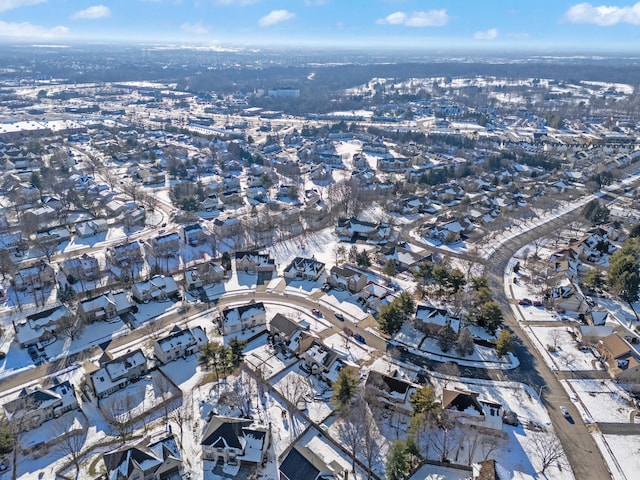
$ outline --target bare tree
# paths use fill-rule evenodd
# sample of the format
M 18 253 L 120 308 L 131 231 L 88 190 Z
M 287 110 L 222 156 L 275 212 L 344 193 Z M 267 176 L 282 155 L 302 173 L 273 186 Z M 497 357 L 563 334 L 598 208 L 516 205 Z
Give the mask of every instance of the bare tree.
M 3 281 L 7 275 L 10 275 L 15 272 L 16 268 L 15 264 L 11 256 L 10 252 L 6 249 L 0 249 L 0 271 Z
M 286 401 L 287 411 L 288 411 L 291 422 L 293 421 L 293 416 L 298 409 L 297 404 L 303 399 L 303 395 L 309 391 L 308 380 L 301 376 L 295 373 L 290 373 L 280 382 L 278 384 L 281 394 Z M 293 432 L 293 428 L 291 428 L 292 434 Z
M 83 456 L 82 451 L 86 442 L 87 432 L 85 428 L 73 430 L 74 422 L 73 417 L 66 415 L 54 420 L 52 428 L 52 437 L 58 439 L 53 449 L 65 457 L 68 456 L 70 460 L 76 468 L 76 478 L 79 477 L 81 461 Z
M 167 424 L 170 418 L 170 414 L 176 405 L 173 404 L 172 399 L 174 396 L 172 390 L 172 385 L 168 378 L 159 370 L 158 370 L 153 378 L 153 384 L 155 392 L 157 398 L 160 398 L 161 403 L 159 406 L 163 414 L 164 423 Z
M 537 434 L 532 436 L 530 445 L 534 456 L 540 461 L 540 474 L 544 476 L 546 472 L 554 463 L 561 469 L 567 467 L 567 460 L 560 442 L 558 438 L 554 435 L 547 435 Z
M 372 469 L 375 464 L 379 462 L 380 451 L 382 446 L 381 440 L 382 436 L 375 421 L 375 420 L 365 403 L 365 407 L 362 411 L 363 421 L 363 434 L 361 440 L 361 446 L 362 454 L 367 471 L 367 480 L 372 479 Z
M 350 453 L 352 460 L 352 471 L 355 475 L 356 458 L 361 447 L 362 439 L 365 432 L 364 422 L 365 418 L 366 405 L 362 397 L 358 397 L 354 402 L 343 409 L 341 413 L 341 420 L 337 427 L 338 435 L 340 439 L 346 446 Z
M 103 401 L 100 407 L 105 420 L 115 431 L 117 436 L 122 444 L 130 437 L 134 429 L 134 417 L 133 410 L 136 404 L 135 398 L 131 394 L 126 394 Z
M 190 408 L 192 399 L 190 395 L 183 395 L 181 402 L 171 413 L 170 417 L 173 422 L 177 425 L 180 431 L 180 442 L 182 445 L 184 431 L 187 426 L 191 423 L 192 419 L 192 409 Z
M 76 339 L 80 335 L 83 330 L 85 326 L 85 321 L 79 316 L 68 313 L 58 320 L 56 327 L 56 332 L 61 335 L 68 338 L 72 341 Z

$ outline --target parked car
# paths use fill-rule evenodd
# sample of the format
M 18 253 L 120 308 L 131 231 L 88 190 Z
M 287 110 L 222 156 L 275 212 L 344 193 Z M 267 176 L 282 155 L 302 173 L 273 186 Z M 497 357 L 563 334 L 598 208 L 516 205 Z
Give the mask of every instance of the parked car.
M 358 333 L 354 333 L 353 338 L 358 342 L 362 344 L 366 344 L 366 342 L 363 336 Z
M 524 306 L 528 306 L 532 305 L 532 301 L 531 300 L 527 298 L 524 298 L 520 300 L 519 299 L 518 304 Z
M 334 315 L 338 320 L 343 321 L 344 321 L 344 317 L 342 313 L 338 312 L 334 312 Z
M 519 424 L 519 420 L 518 417 L 516 413 L 512 411 L 507 411 L 509 412 L 506 412 L 503 418 L 503 423 L 508 424 L 506 425 L 516 426 L 516 428 Z
M 542 307 L 544 306 L 542 301 L 538 300 L 534 300 L 533 302 L 533 306 L 538 307 Z
M 321 317 L 323 316 L 321 312 L 317 309 L 313 308 L 311 311 L 313 315 L 318 316 L 316 317 Z

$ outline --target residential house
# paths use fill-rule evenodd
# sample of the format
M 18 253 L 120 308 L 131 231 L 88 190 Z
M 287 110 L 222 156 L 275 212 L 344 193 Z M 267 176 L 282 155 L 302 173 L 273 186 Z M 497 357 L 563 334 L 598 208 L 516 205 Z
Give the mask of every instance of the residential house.
M 246 330 L 264 326 L 266 323 L 266 311 L 263 303 L 253 301 L 248 304 L 232 308 L 228 308 L 222 311 L 219 323 L 220 331 L 224 335 L 243 332 Z
M 355 218 L 340 218 L 336 227 L 335 232 L 340 239 L 354 243 L 360 241 L 376 244 L 385 243 L 391 233 L 391 226 L 387 223 L 381 222 L 375 223 L 362 221 Z
M 220 264 L 213 261 L 208 261 L 197 265 L 196 267 L 185 272 L 185 286 L 187 290 L 198 288 L 223 280 L 225 276 L 225 270 Z
M 279 480 L 337 480 L 345 478 L 344 474 L 348 474 L 337 462 L 333 461 L 328 464 L 315 452 L 307 446 L 293 445 L 289 451 L 284 454 L 279 466 Z
M 393 372 L 393 375 L 388 375 L 371 369 L 368 375 L 365 384 L 366 390 L 380 403 L 386 407 L 394 410 L 398 410 L 408 414 L 412 413 L 413 409 L 410 402 L 411 397 L 416 390 L 416 385 L 398 377 L 397 372 Z
M 39 386 L 33 387 L 26 387 L 21 390 L 17 398 L 8 402 L 3 405 L 7 420 L 21 432 L 33 429 L 38 427 L 48 420 L 55 418 L 79 406 L 74 388 L 68 381 L 54 383 L 51 387 L 44 389 Z
M 158 439 L 150 441 L 145 439 L 138 445 L 126 447 L 106 453 L 102 456 L 107 473 L 107 480 L 173 480 L 182 478 L 182 461 L 180 453 L 175 437 L 171 434 Z
M 141 349 L 137 349 L 115 358 L 110 353 L 105 352 L 99 360 L 99 367 L 91 363 L 85 364 L 85 370 L 88 375 L 88 381 L 91 386 L 97 398 L 103 398 L 120 389 L 125 387 L 130 383 L 138 379 L 147 373 L 148 369 L 147 364 L 147 360 Z
M 42 343 L 54 338 L 58 329 L 58 322 L 63 318 L 70 314 L 69 310 L 64 306 L 57 306 L 57 307 L 29 315 L 23 320 L 14 323 L 14 328 L 16 332 L 16 339 L 22 348 L 26 348 L 37 344 Z
M 13 276 L 13 286 L 19 291 L 31 290 L 31 291 L 53 285 L 55 282 L 55 276 L 53 268 L 43 260 L 41 260 L 32 266 L 19 269 Z
M 227 463 L 233 465 L 237 464 L 246 465 L 257 465 L 263 462 L 266 458 L 267 451 L 270 444 L 270 428 L 257 423 L 250 419 L 227 417 L 213 415 L 209 421 L 202 435 L 201 445 L 204 459 L 206 460 Z
M 503 409 L 502 405 L 494 401 L 479 398 L 479 393 L 465 390 L 444 388 L 442 394 L 442 399 L 441 404 L 443 409 L 447 411 L 451 418 L 461 423 L 495 431 L 501 431 L 502 427 Z
M 611 377 L 616 380 L 625 383 L 635 384 L 640 383 L 640 352 L 618 333 L 614 333 L 598 341 L 596 347 Z
M 577 340 L 583 345 L 589 346 L 590 345 L 596 345 L 601 340 L 611 335 L 615 332 L 615 327 L 611 326 L 601 325 L 594 326 L 590 325 L 580 325 L 573 328 Z
M 67 278 L 67 279 L 72 278 L 76 280 L 92 280 L 98 277 L 100 273 L 100 266 L 96 258 L 85 253 L 81 257 L 65 258 L 60 265 L 61 270 L 63 271 Z
M 44 228 L 49 226 L 56 221 L 57 213 L 52 207 L 45 205 L 41 205 L 41 206 L 30 209 L 24 212 L 24 220 L 27 224 L 32 225 L 36 225 L 40 228 Z
M 106 258 L 109 263 L 121 269 L 127 268 L 134 264 L 141 263 L 143 259 L 141 245 L 136 239 L 135 241 L 124 243 L 111 247 L 107 248 L 106 253 Z
M 185 245 L 196 246 L 206 242 L 207 236 L 200 223 L 192 223 L 194 224 L 185 225 L 180 228 L 180 232 L 182 240 Z
M 94 219 L 88 221 L 82 222 L 75 225 L 75 232 L 78 237 L 83 238 L 91 237 L 100 233 L 108 232 L 108 224 L 106 219 Z
M 568 312 L 587 313 L 590 308 L 589 301 L 584 295 L 578 283 L 568 278 L 563 278 L 557 281 L 551 292 L 551 299 L 556 310 L 564 312 Z
M 109 293 L 83 301 L 79 302 L 76 313 L 81 319 L 87 323 L 92 323 L 98 321 L 105 321 L 116 317 L 130 311 L 133 307 L 129 294 L 124 292 L 119 293 Z
M 286 268 L 284 271 L 284 277 L 292 279 L 303 279 L 313 281 L 317 281 L 325 271 L 325 264 L 316 260 L 315 258 L 310 258 L 296 257 Z
M 133 298 L 138 301 L 143 303 L 147 303 L 152 300 L 166 300 L 179 293 L 179 288 L 173 277 L 169 276 L 157 275 L 147 281 L 137 282 L 133 284 L 131 291 Z
M 330 274 L 327 281 L 331 286 L 348 290 L 353 293 L 359 292 L 364 288 L 368 281 L 368 277 L 365 273 L 359 272 L 347 266 L 335 266 L 330 269 Z
M 267 254 L 262 254 L 254 251 L 250 252 L 241 251 L 235 253 L 235 259 L 236 271 L 241 271 L 254 273 L 261 272 L 275 272 L 276 268 L 275 261 Z
M 310 326 L 306 321 L 296 322 L 281 314 L 277 313 L 270 321 L 267 328 L 272 341 L 274 345 L 283 347 L 295 355 L 299 355 L 311 346 L 311 344 L 319 338 L 309 331 Z
M 180 249 L 180 243 L 178 234 L 174 232 L 170 233 L 162 234 L 148 240 L 145 244 L 148 251 L 155 257 L 163 257 L 178 256 Z
M 450 316 L 447 310 L 425 305 L 418 305 L 416 309 L 415 318 L 415 325 L 418 329 L 431 336 L 436 336 L 439 330 L 446 325 L 450 326 L 454 333 L 458 334 L 460 330 L 460 319 Z
M 167 335 L 161 338 L 154 340 L 153 345 L 154 355 L 160 362 L 164 364 L 181 357 L 185 357 L 193 354 L 199 351 L 202 345 L 206 344 L 208 341 L 205 331 L 199 326 L 190 329 L 186 327 L 184 328 L 175 325 Z
M 303 367 L 311 373 L 316 375 L 324 379 L 325 374 L 329 373 L 333 364 L 342 356 L 339 353 L 317 341 L 313 341 L 309 347 L 305 351 L 301 353 L 301 358 L 303 361 Z
M 364 301 L 364 305 L 376 312 L 380 310 L 381 307 L 391 302 L 396 298 L 395 291 L 389 288 L 379 284 L 373 281 L 369 281 L 365 286 L 360 293 L 360 298 Z

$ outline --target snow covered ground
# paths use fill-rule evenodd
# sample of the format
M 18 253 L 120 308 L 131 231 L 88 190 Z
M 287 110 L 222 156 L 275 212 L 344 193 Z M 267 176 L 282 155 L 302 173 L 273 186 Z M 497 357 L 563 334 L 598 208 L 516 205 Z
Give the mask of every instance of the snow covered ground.
M 595 436 L 598 443 L 601 444 L 601 449 L 617 455 L 610 458 L 615 468 L 610 468 L 613 476 L 614 480 L 629 480 L 637 478 L 640 471 L 640 448 L 636 436 L 621 435 L 602 435 L 606 444 L 601 442 L 600 436 Z M 610 457 L 610 455 L 605 454 L 605 458 Z
M 631 405 L 631 398 L 628 393 L 612 380 L 600 380 L 572 379 L 566 381 L 575 393 L 581 405 L 581 409 L 587 414 L 589 419 L 594 422 L 617 423 L 629 423 L 631 415 L 634 409 Z
M 527 327 L 525 330 L 531 333 L 538 348 L 549 367 L 555 370 L 578 371 L 590 371 L 595 369 L 596 357 L 591 350 L 584 351 L 578 350 L 578 345 L 574 338 L 564 326 L 556 327 Z M 555 351 L 549 351 L 550 346 Z

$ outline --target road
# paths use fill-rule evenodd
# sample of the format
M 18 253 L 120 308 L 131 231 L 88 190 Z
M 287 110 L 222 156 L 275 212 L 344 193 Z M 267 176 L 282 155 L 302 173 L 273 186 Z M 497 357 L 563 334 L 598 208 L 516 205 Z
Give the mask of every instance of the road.
M 485 271 L 494 299 L 501 305 L 506 324 L 517 338 L 515 342 L 515 355 L 520 359 L 520 368 L 503 372 L 509 380 L 526 383 L 537 388 L 544 386 L 542 400 L 547 409 L 556 433 L 564 449 L 569 462 L 577 479 L 586 480 L 590 479 L 597 480 L 611 478 L 611 474 L 593 438 L 555 374 L 547 365 L 513 314 L 510 303 L 505 292 L 504 274 L 509 261 L 519 249 L 542 237 L 552 237 L 554 232 L 564 228 L 581 214 L 579 207 L 507 241 L 487 259 Z M 561 404 L 567 407 L 573 419 L 578 419 L 570 424 L 560 410 Z

